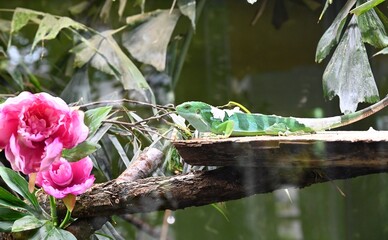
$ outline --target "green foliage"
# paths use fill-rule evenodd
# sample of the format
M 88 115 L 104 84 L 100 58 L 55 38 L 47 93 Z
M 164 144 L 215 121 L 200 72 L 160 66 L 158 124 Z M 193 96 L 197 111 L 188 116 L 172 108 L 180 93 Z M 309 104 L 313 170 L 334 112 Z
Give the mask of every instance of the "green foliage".
M 28 190 L 28 183 L 18 174 L 10 169 L 4 167 L 0 167 L 0 175 L 8 187 L 20 195 L 24 199 L 29 201 L 27 203 L 3 188 L 0 188 L 0 231 L 6 232 L 21 233 L 23 238 L 34 239 L 58 239 L 71 240 L 76 239 L 71 233 L 55 227 L 50 218 L 41 208 L 34 193 L 30 193 Z M 35 229 L 37 231 L 30 231 Z
M 0 50 L 5 57 L 0 60 L 0 79 L 6 83 L 1 91 L 5 93 L 14 93 L 24 90 L 53 92 L 75 106 L 84 102 L 88 106 L 94 106 L 94 101 L 102 99 L 117 99 L 117 96 L 108 96 L 95 92 L 96 87 L 101 81 L 119 80 L 111 85 L 114 91 L 120 92 L 120 96 L 152 103 L 139 110 L 134 105 L 123 103 L 112 112 L 112 105 L 90 109 L 85 112 L 85 122 L 90 131 L 86 141 L 71 149 L 63 149 L 62 156 L 71 161 L 76 161 L 89 155 L 97 169 L 96 177 L 106 180 L 117 177 L 142 151 L 145 147 L 152 146 L 167 152 L 165 163 L 158 174 L 175 174 L 182 171 L 182 160 L 176 150 L 169 141 L 173 136 L 180 136 L 173 126 L 166 125 L 163 120 L 168 119 L 169 109 L 155 104 L 154 94 L 142 73 L 135 64 L 152 64 L 160 70 L 165 68 L 167 62 L 172 69 L 178 70 L 183 67 L 184 56 L 176 67 L 167 61 L 170 40 L 181 13 L 190 19 L 192 27 L 188 25 L 190 29 L 195 26 L 196 16 L 196 0 L 180 0 L 171 15 L 168 8 L 144 13 L 145 0 L 137 0 L 136 4 L 140 6 L 142 12 L 139 16 L 142 22 L 139 26 L 139 21 L 124 23 L 120 20 L 127 11 L 127 0 L 119 1 L 117 10 L 114 1 L 107 0 L 100 3 L 100 7 L 91 6 L 89 1 L 82 1 L 68 9 L 74 18 L 55 15 L 51 13 L 23 8 L 14 9 L 11 21 L 0 19 L 0 29 L 7 38 Z M 40 207 L 34 193 L 29 192 L 27 183 L 23 177 L 7 168 L 0 168 L 0 175 L 14 194 L 0 187 L 0 227 L 2 231 L 17 232 L 27 239 L 75 239 L 73 235 L 57 227 L 54 215 L 50 216 Z M 88 17 L 98 12 L 100 17 L 105 21 L 111 20 L 112 11 L 117 11 L 119 21 L 114 23 L 101 32 L 95 30 L 92 26 L 84 24 Z M 147 43 L 137 36 L 136 43 L 121 42 L 116 40 L 132 36 L 141 29 L 150 38 Z M 35 58 L 36 65 L 24 61 L 26 55 Z M 133 48 L 136 44 L 136 49 L 141 48 L 142 57 L 138 57 Z M 130 59 L 130 54 L 141 63 L 135 63 Z M 41 73 L 38 68 L 43 65 L 47 71 Z M 13 55 L 17 58 L 13 67 L 11 63 Z M 155 57 L 143 58 L 145 56 L 159 56 L 156 63 Z M 143 117 L 144 114 L 152 114 L 148 117 Z
M 173 31 L 181 13 L 177 10 L 172 11 L 166 10 L 160 11 L 160 10 L 145 22 L 133 30 L 124 34 L 123 37 L 123 46 L 130 52 L 133 57 L 142 62 L 154 66 L 159 71 L 164 71 L 166 62 L 167 52 L 167 48 Z
M 353 16 L 352 20 L 333 55 L 323 75 L 323 84 L 325 96 L 329 99 L 332 99 L 337 94 L 340 98 L 340 111 L 346 113 L 355 112 L 358 102 L 374 102 L 378 100 L 378 92 L 371 69 L 370 67 L 366 50 L 362 42 L 361 34 L 357 24 L 356 16 Z
M 347 15 L 348 15 L 350 10 L 356 2 L 356 0 L 348 0 L 344 7 L 341 10 L 336 17 L 331 25 L 325 32 L 321 38 L 318 44 L 316 54 L 315 60 L 319 63 L 324 59 L 325 59 L 330 52 L 333 47 L 339 42 L 342 32 L 344 26 L 346 21 Z
M 107 118 L 109 114 L 112 109 L 112 106 L 106 106 L 102 107 L 96 108 L 86 111 L 85 114 L 85 118 L 84 120 L 87 127 L 88 125 L 89 131 L 89 138 L 95 134 L 96 132 L 100 127 L 103 121 Z
M 183 15 L 187 16 L 190 20 L 193 28 L 195 29 L 196 27 L 196 1 L 194 0 L 178 0 L 177 2 L 179 9 Z
M 39 228 L 44 225 L 47 221 L 48 220 L 40 220 L 35 217 L 35 216 L 28 215 L 16 220 L 13 224 L 12 228 L 12 232 L 19 232 L 26 231 L 34 229 Z
M 28 184 L 23 177 L 22 177 L 11 169 L 3 167 L 0 166 L 0 175 L 3 180 L 7 185 L 10 188 L 21 196 L 25 199 L 30 203 L 31 203 L 34 208 L 35 211 L 40 212 L 40 207 L 38 201 L 36 197 L 33 193 L 30 193 L 28 188 Z M 2 195 L 2 196 L 7 197 L 6 200 L 10 197 L 6 195 Z
M 117 31 L 108 30 L 96 35 L 73 48 L 72 51 L 75 55 L 74 65 L 77 67 L 81 67 L 88 63 L 93 67 L 101 71 L 114 76 L 116 79 L 120 80 L 125 90 L 134 90 L 140 92 L 146 101 L 155 103 L 155 99 L 152 91 L 141 73 L 130 59 L 126 56 L 112 36 Z
M 92 142 L 86 141 L 84 141 L 73 148 L 71 149 L 64 149 L 62 153 L 62 156 L 69 161 L 77 161 L 88 156 L 96 151 L 100 148 L 100 145 Z
M 381 3 L 385 1 L 386 0 L 369 0 L 353 9 L 351 12 L 352 13 L 358 16 L 364 13 L 369 11 Z
M 371 45 L 375 47 L 376 48 L 382 48 L 388 45 L 388 38 L 387 33 L 385 27 L 383 23 L 374 9 L 373 8 L 358 17 L 357 18 L 358 27 L 359 27 L 362 34 L 362 41 Z
M 0 207 L 0 222 L 3 221 L 14 221 L 23 217 L 27 214 L 20 211 L 17 211 L 13 209 L 14 206 L 10 205 L 6 207 Z M 7 194 L 10 194 L 8 191 Z M 2 193 L 3 194 L 4 194 L 3 190 Z M 13 196 L 12 193 L 11 195 Z M 10 208 L 11 206 L 12 208 Z
M 0 206 L 9 208 L 11 210 L 15 210 L 21 212 L 22 212 L 27 209 L 28 209 L 31 211 L 26 203 L 20 199 L 3 188 L 0 188 L 1 199 L 0 200 Z M 5 214 L 4 216 L 0 217 L 0 219 L 5 220 L 10 220 L 7 218 L 11 217 Z M 4 217 L 5 217 L 5 219 L 1 219 Z
M 338 44 L 337 48 L 331 58 L 323 75 L 323 88 L 325 97 L 331 100 L 334 96 L 338 95 L 340 100 L 340 106 L 341 112 L 346 113 L 354 112 L 359 102 L 365 102 L 372 103 L 378 101 L 379 96 L 376 84 L 372 73 L 364 43 L 368 43 L 376 48 L 383 48 L 388 45 L 387 26 L 387 21 L 385 16 L 377 9 L 373 8 L 383 1 L 369 1 L 363 4 L 358 5 L 355 9 L 351 10 L 356 1 L 352 0 L 348 1 L 319 41 L 316 53 L 316 61 L 320 62 L 327 57 L 333 47 Z M 344 34 L 342 34 L 349 13 L 355 13 L 348 25 Z M 382 54 L 386 51 L 384 49 L 376 54 Z
M 38 229 L 38 231 L 29 239 L 38 240 L 52 240 L 56 239 L 71 240 L 76 240 L 76 239 L 73 234 L 69 232 L 59 228 L 57 228 L 50 222 L 48 222 Z

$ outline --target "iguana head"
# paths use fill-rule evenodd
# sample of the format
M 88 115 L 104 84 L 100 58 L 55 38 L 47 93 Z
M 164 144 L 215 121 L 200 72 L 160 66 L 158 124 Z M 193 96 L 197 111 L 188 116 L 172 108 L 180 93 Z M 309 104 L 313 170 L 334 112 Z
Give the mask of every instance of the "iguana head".
M 186 102 L 181 104 L 176 107 L 176 110 L 179 115 L 184 118 L 196 129 L 201 132 L 211 132 L 212 118 L 213 118 L 212 109 L 216 108 L 206 103 L 196 101 L 192 101 L 190 102 Z

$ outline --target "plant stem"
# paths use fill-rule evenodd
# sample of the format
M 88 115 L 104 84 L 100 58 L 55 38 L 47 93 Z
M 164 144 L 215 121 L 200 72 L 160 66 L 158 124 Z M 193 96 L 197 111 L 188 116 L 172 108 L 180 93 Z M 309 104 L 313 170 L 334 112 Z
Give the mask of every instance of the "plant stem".
M 71 216 L 71 211 L 67 210 L 66 214 L 64 219 L 60 225 L 59 228 L 64 228 L 69 221 Z
M 51 215 L 51 219 L 53 223 L 54 226 L 57 226 L 57 216 L 56 205 L 56 201 L 54 197 L 53 196 L 49 196 L 50 204 Z

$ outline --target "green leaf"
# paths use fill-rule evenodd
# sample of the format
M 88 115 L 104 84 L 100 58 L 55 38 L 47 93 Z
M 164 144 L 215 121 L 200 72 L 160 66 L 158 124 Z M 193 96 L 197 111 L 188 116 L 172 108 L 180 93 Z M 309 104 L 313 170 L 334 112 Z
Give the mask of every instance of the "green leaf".
M 329 54 L 331 50 L 339 41 L 341 36 L 342 30 L 346 21 L 347 16 L 350 10 L 356 2 L 356 0 L 348 0 L 344 7 L 343 7 L 334 20 L 332 24 L 325 32 L 321 38 L 318 44 L 316 52 L 315 61 L 319 63 L 320 62 Z
M 32 44 L 31 50 L 32 52 L 36 45 L 39 41 L 50 40 L 56 38 L 56 37 L 62 29 L 67 28 L 72 28 L 77 30 L 81 29 L 85 29 L 86 31 L 86 27 L 80 23 L 77 22 L 67 17 L 55 17 L 51 15 L 46 13 L 43 18 L 39 25 L 39 27 L 36 33 L 34 40 Z
M 34 206 L 35 210 L 40 212 L 40 207 L 37 199 L 35 195 L 34 194 L 29 192 L 28 188 L 28 184 L 26 180 L 19 175 L 19 174 L 8 168 L 0 166 L 0 175 L 1 177 L 7 185 L 7 186 L 27 200 Z
M 59 239 L 70 240 L 77 240 L 75 236 L 71 233 L 68 231 L 62 229 L 56 228 L 54 228 L 50 233 L 49 238 L 45 238 L 48 240 L 55 240 Z
M 39 15 L 41 15 L 44 13 L 40 12 L 22 8 L 16 8 L 13 15 L 12 19 L 11 28 L 11 34 L 19 31 L 31 20 L 37 20 Z
M 387 16 L 383 13 L 377 8 L 374 9 L 378 16 L 385 28 L 385 32 L 388 32 L 388 20 Z
M 2 207 L 0 207 L 0 221 L 14 221 L 23 217 L 27 215 L 26 214 L 18 211 L 13 210 L 13 209 Z
M 11 232 L 13 223 L 15 222 L 13 221 L 0 221 L 0 232 Z
M 75 147 L 71 149 L 64 149 L 62 153 L 62 157 L 63 157 L 69 161 L 74 162 L 72 161 L 77 161 L 91 154 L 100 148 L 100 145 L 90 142 L 86 141 L 81 143 Z
M 358 16 L 368 11 L 381 3 L 385 1 L 386 0 L 370 0 L 358 6 L 351 11 L 350 12 Z
M 388 45 L 388 39 L 384 24 L 382 22 L 374 9 L 370 9 L 370 10 L 361 15 L 357 17 L 358 25 L 361 31 L 363 41 L 377 48 L 382 48 Z
M 220 203 L 215 203 L 211 204 L 218 212 L 222 214 L 225 219 L 229 222 L 229 219 L 227 215 L 226 206 L 225 208 L 224 204 Z
M 48 220 L 40 220 L 33 216 L 29 215 L 26 216 L 15 221 L 12 227 L 12 232 L 18 232 L 30 230 L 38 228 L 44 225 Z
M 98 130 L 102 123 L 102 121 L 106 120 L 108 115 L 110 112 L 112 108 L 112 106 L 105 106 L 103 107 L 95 108 L 87 111 L 85 112 L 85 116 L 84 121 L 86 125 L 89 129 L 89 137 L 93 136 L 97 130 Z
M 336 95 L 338 95 L 340 99 L 340 106 L 341 112 L 345 113 L 354 112 L 356 109 L 359 102 L 374 102 L 379 99 L 377 87 L 370 67 L 365 47 L 363 43 L 360 31 L 357 25 L 357 17 L 354 15 L 351 20 L 347 29 L 343 37 L 326 68 L 323 75 L 323 83 L 324 93 L 327 98 L 331 100 Z
M 385 48 L 378 52 L 373 55 L 374 56 L 382 54 L 388 54 L 388 47 Z
M 85 41 L 71 50 L 75 53 L 75 58 L 74 63 L 76 67 L 81 67 L 90 62 L 91 66 L 101 71 L 114 76 L 116 79 L 120 80 L 125 90 L 134 90 L 142 94 L 146 101 L 155 103 L 155 99 L 151 89 L 144 77 L 132 61 L 126 56 L 112 36 L 116 32 L 112 31 L 106 31 L 94 36 L 90 39 Z
M 23 201 L 6 190 L 4 188 L 0 187 L 0 205 L 4 206 L 15 207 L 19 207 L 27 209 L 28 205 Z
M 119 141 L 116 136 L 112 135 L 108 135 L 109 138 L 113 145 L 116 149 L 122 160 L 127 168 L 129 167 L 130 163 L 130 161 L 123 147 Z
M 52 222 L 47 222 L 46 224 L 39 228 L 39 230 L 32 236 L 31 240 L 59 240 L 57 239 L 64 240 L 76 240 L 75 236 L 69 232 L 65 230 L 57 228 L 53 226 Z
M 123 46 L 129 51 L 131 55 L 139 61 L 154 66 L 159 71 L 163 71 L 165 68 L 167 51 L 167 47 L 176 24 L 180 16 L 180 12 L 177 9 L 171 12 L 168 10 L 163 10 L 158 14 L 151 18 L 146 22 L 140 25 L 132 31 L 123 34 Z
M 183 15 L 187 16 L 190 20 L 193 28 L 195 29 L 196 25 L 196 1 L 194 0 L 178 0 L 177 3 L 179 9 Z

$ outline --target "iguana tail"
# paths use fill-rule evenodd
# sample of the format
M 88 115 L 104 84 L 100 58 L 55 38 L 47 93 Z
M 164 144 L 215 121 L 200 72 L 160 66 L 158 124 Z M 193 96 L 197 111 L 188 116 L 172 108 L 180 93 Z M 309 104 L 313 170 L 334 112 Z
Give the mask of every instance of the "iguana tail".
M 315 131 L 329 130 L 335 128 L 341 127 L 355 122 L 363 119 L 385 108 L 388 104 L 388 94 L 385 98 L 374 104 L 368 107 L 353 113 L 347 114 L 340 116 L 331 117 L 325 118 L 296 118 L 294 119 L 303 124 L 307 127 L 312 129 Z

